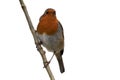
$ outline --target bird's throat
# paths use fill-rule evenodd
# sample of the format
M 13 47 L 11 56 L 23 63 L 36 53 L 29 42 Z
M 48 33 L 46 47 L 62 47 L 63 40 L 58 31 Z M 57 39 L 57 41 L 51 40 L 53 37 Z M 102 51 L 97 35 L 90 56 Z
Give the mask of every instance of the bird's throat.
M 58 22 L 56 18 L 57 17 L 49 16 L 43 16 L 45 17 L 41 18 L 37 28 L 37 32 L 41 34 L 46 33 L 44 34 L 51 35 L 52 35 L 56 33 L 58 28 Z

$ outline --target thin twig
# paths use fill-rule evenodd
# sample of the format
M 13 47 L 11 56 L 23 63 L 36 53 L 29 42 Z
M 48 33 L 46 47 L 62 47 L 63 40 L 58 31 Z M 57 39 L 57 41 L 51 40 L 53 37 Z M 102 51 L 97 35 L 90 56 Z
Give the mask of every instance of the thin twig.
M 46 65 L 45 62 L 47 62 L 47 57 L 46 59 L 45 51 L 44 51 L 39 43 L 40 43 L 35 33 L 35 30 L 33 26 L 30 18 L 26 7 L 23 1 L 24 0 L 19 0 L 20 3 L 26 18 L 31 32 L 33 36 L 35 44 L 36 44 L 37 49 L 41 55 L 41 58 L 42 56 L 44 67 Z M 55 80 L 50 68 L 48 64 L 46 67 L 45 67 L 48 74 L 51 80 Z M 39 44 L 39 45 L 38 46 L 38 44 Z

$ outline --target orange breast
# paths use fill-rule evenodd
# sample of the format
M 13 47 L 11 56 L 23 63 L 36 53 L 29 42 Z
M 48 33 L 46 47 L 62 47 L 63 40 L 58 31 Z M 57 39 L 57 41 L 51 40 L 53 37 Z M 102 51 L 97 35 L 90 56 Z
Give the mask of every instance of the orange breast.
M 39 23 L 37 28 L 37 32 L 41 34 L 45 33 L 49 35 L 52 35 L 56 33 L 58 28 L 58 21 L 55 16 L 51 16 L 47 15 L 46 16 L 42 16 Z

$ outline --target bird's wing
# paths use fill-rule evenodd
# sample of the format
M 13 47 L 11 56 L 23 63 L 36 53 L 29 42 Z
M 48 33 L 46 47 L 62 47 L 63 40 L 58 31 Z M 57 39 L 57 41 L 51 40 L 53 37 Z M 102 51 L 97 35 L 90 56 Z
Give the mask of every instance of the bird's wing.
M 58 25 L 60 30 L 61 28 L 62 31 L 62 35 L 64 39 L 64 31 L 61 23 L 59 21 Z

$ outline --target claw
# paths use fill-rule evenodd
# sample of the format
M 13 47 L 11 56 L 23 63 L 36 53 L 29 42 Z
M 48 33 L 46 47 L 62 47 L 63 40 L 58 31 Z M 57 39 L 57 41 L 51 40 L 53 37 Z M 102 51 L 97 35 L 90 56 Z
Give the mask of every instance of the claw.
M 40 42 L 35 43 L 36 45 L 36 47 L 38 50 L 38 46 L 42 44 L 41 40 Z
M 46 68 L 50 63 L 50 61 L 46 62 L 44 62 L 44 67 L 42 68 Z

